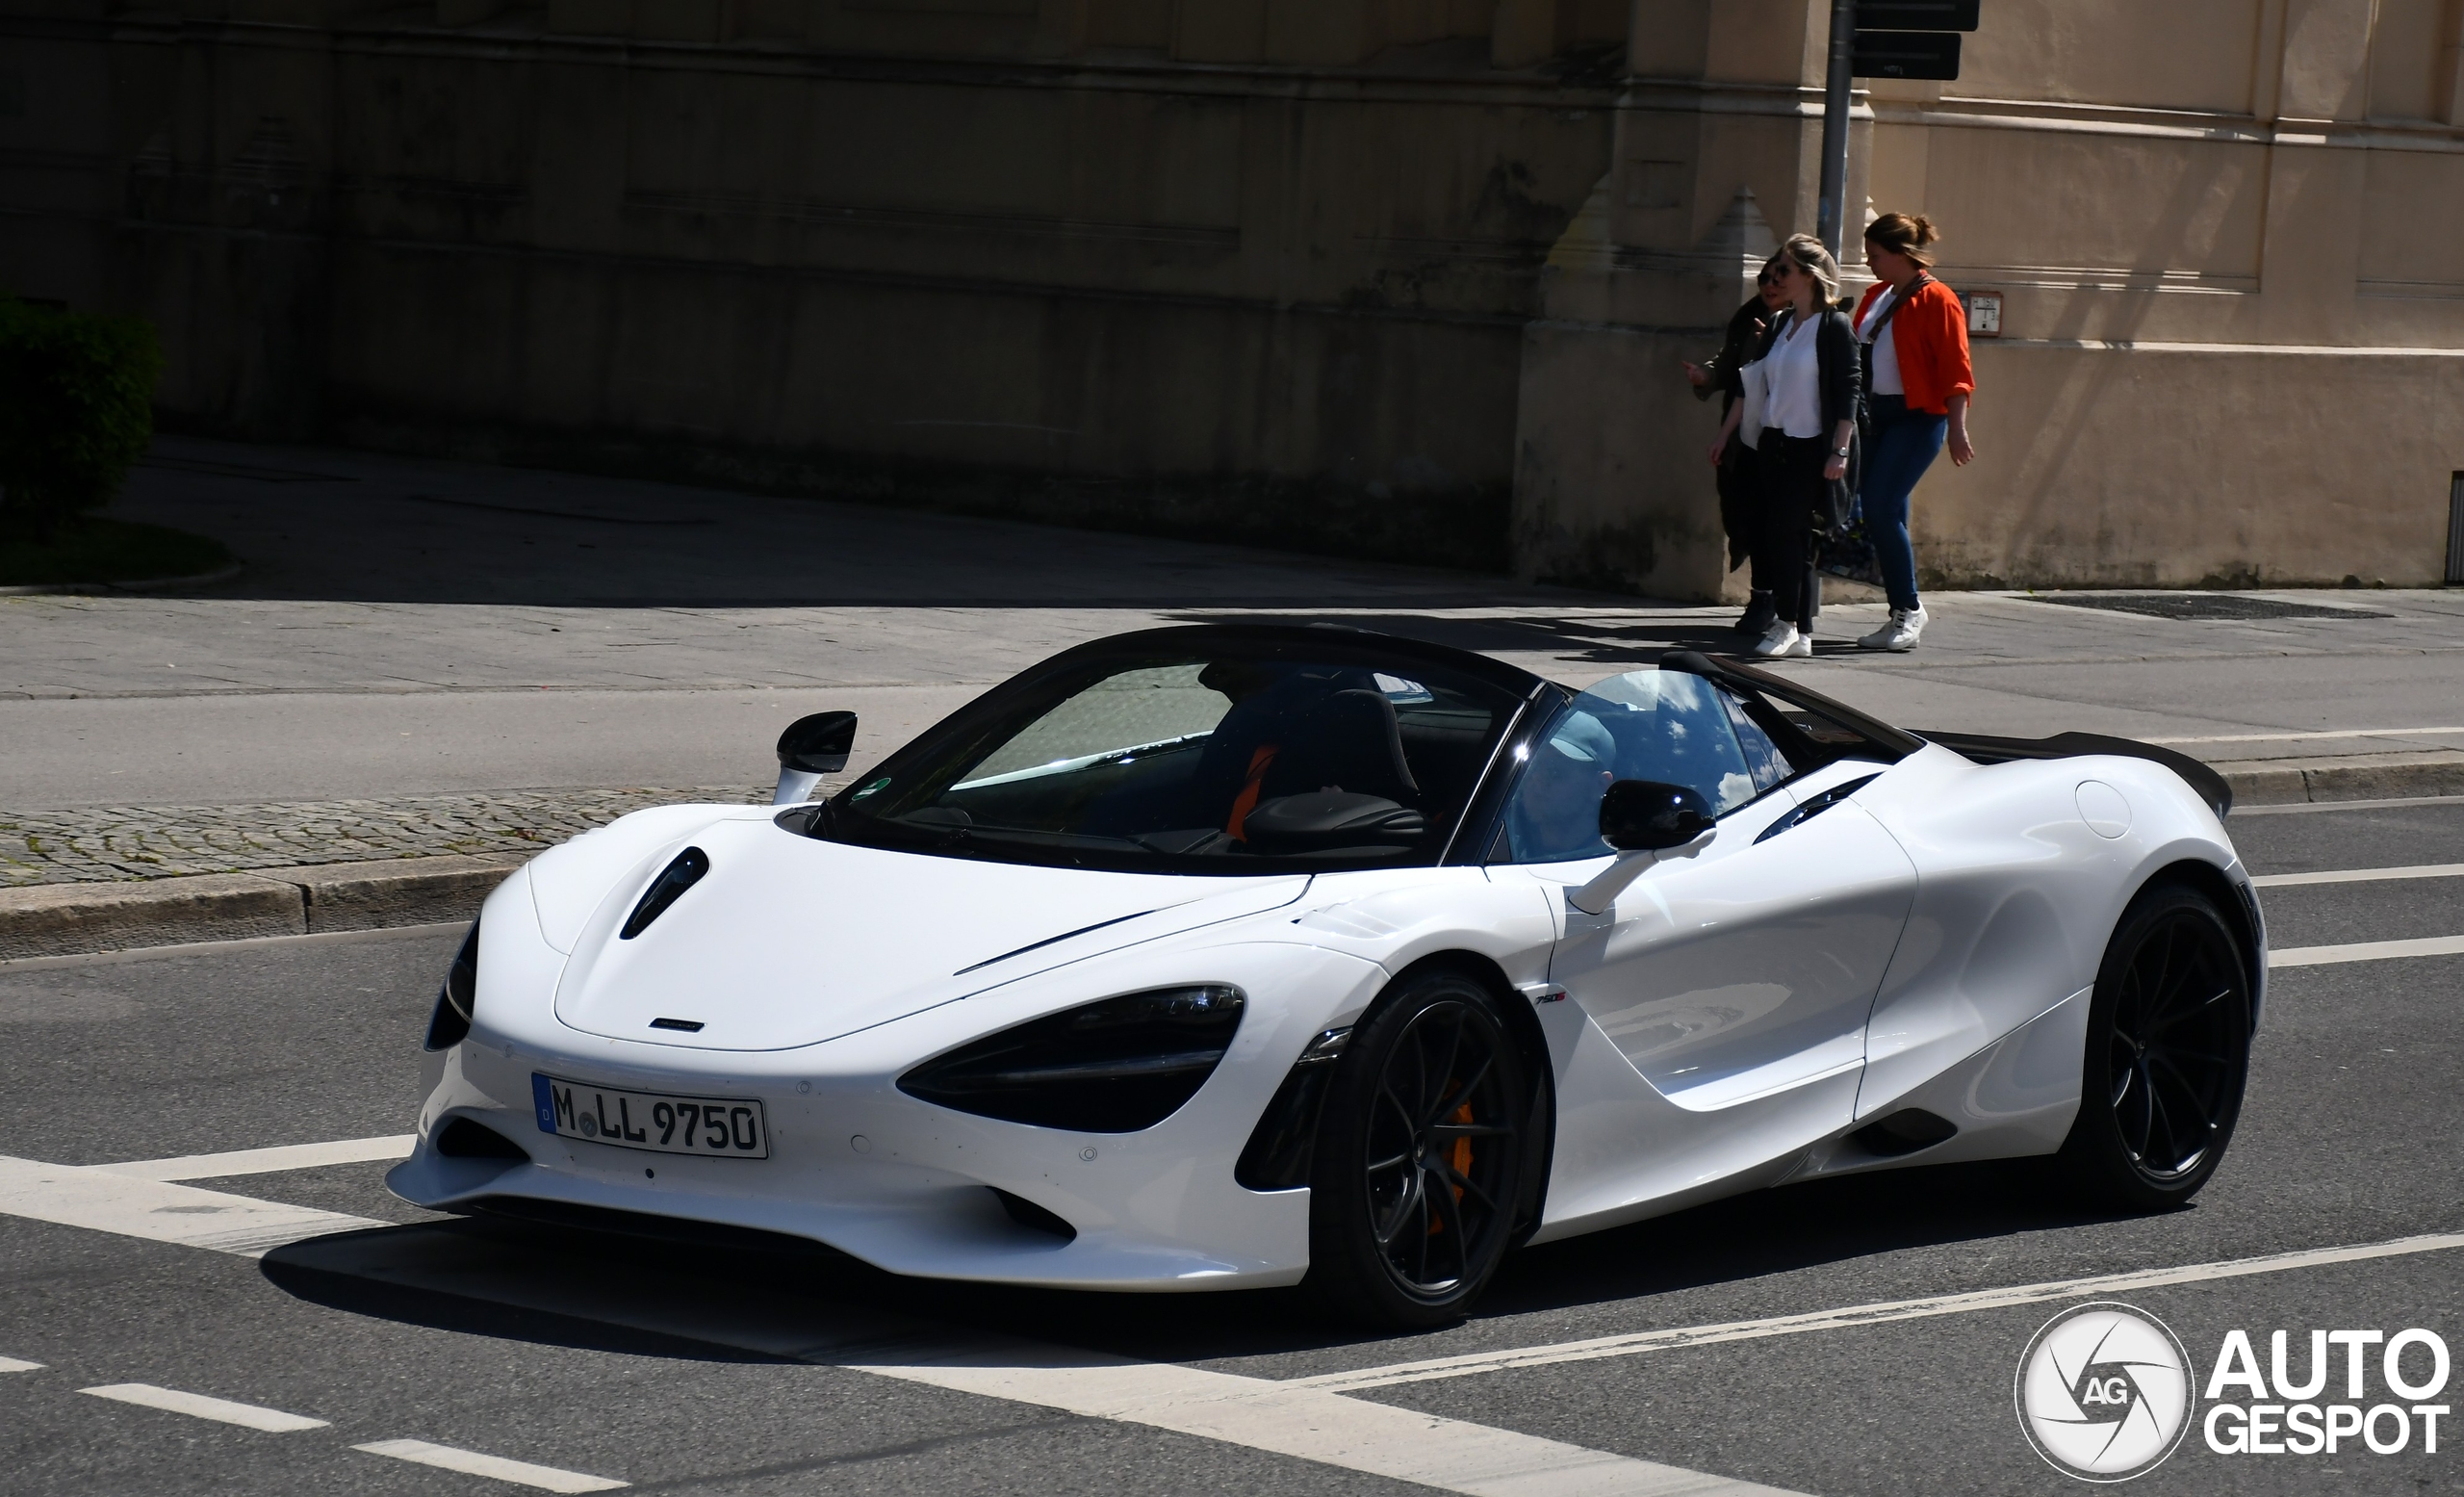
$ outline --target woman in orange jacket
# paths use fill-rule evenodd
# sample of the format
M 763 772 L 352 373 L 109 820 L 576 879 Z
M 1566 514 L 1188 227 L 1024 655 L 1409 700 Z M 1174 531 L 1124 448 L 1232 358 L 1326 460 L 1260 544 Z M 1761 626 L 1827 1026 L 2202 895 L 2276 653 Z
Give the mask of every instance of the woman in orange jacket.
M 1862 648 L 1899 652 L 1913 648 L 1929 619 L 1917 594 L 1912 546 L 1908 526 L 1912 491 L 1947 441 L 1954 464 L 1964 465 L 1975 456 L 1966 426 L 1967 406 L 1974 387 L 1964 308 L 1954 293 L 1929 273 L 1938 234 L 1927 219 L 1891 212 L 1876 219 L 1864 232 L 1865 262 L 1877 278 L 1858 306 L 1854 325 L 1867 357 L 1865 384 L 1870 426 L 1860 494 L 1861 512 L 1888 595 L 1890 618 L 1883 627 L 1856 641 Z

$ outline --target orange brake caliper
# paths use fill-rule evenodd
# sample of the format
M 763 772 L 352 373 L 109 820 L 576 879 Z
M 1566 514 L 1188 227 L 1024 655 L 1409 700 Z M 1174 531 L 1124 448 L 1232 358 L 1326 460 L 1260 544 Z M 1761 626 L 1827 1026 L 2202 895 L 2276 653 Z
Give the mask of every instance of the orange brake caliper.
M 1448 1164 L 1458 1175 L 1468 1178 L 1472 1156 L 1472 1147 L 1470 1138 L 1457 1138 L 1448 1152 Z M 1467 1124 L 1474 1121 L 1471 1105 L 1466 1101 L 1448 1121 Z M 1444 1230 L 1444 1217 L 1432 1211 L 1428 1235 L 1437 1235 Z M 1464 1194 L 1463 1187 L 1449 1185 L 1452 1197 L 1458 1207 Z
M 1450 1154 L 1450 1164 L 1457 1174 L 1468 1179 L 1472 1158 L 1472 1142 L 1466 1137 L 1455 1140 Z M 1450 1120 L 1465 1125 L 1474 1122 L 1471 1105 L 1466 1101 Z M 1463 1196 L 1462 1186 L 1451 1187 L 1458 1205 Z

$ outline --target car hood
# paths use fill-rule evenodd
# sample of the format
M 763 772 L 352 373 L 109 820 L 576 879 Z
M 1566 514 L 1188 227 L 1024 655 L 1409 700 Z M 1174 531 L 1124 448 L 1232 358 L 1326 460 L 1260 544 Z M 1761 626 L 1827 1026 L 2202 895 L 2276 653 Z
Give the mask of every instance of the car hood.
M 613 1039 L 720 1050 L 772 1050 L 817 1044 L 1094 955 L 1289 904 L 1310 884 L 1307 875 L 1227 878 L 1104 872 L 999 864 L 828 842 L 788 832 L 765 820 L 723 820 L 657 847 L 618 880 L 595 908 L 557 984 L 554 1014 L 571 1028 Z M 688 842 L 707 854 L 709 870 L 632 940 L 617 933 L 644 890 Z M 661 1018 L 702 1026 L 691 1032 L 651 1026 Z

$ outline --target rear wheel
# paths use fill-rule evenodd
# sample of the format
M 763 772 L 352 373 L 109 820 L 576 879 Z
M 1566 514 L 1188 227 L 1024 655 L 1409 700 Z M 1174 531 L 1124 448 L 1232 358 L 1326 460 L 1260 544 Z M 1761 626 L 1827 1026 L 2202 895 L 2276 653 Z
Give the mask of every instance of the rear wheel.
M 2169 885 L 2147 890 L 2124 913 L 2099 969 L 2090 1013 L 2079 1113 L 2060 1156 L 2075 1184 L 2096 1204 L 2141 1212 L 2187 1202 L 2212 1176 L 2237 1123 L 2246 1077 L 2250 1011 L 2248 981 L 2239 942 L 2211 900 L 2188 887 Z
M 1351 1318 L 1400 1328 L 1442 1324 L 1457 1318 L 1490 1279 L 1509 1245 L 1524 1193 L 1532 1084 L 1493 993 L 1465 972 L 1434 971 L 1406 979 L 1356 1032 L 1341 1063 L 1322 1118 L 1312 1167 L 1310 1285 L 1329 1306 Z

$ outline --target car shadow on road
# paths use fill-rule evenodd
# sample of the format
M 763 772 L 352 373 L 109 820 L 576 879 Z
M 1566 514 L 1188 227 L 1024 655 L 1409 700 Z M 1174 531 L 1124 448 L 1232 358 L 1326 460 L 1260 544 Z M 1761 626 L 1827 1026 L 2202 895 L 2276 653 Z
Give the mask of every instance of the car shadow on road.
M 1069 1348 L 1111 1357 L 1185 1362 L 1351 1349 L 1345 1361 L 1380 1347 L 1396 1360 L 1429 1354 L 1428 1337 L 1349 1327 L 1299 1288 L 1174 1296 L 1054 1291 L 899 1278 L 815 1245 L 748 1233 L 703 1241 L 666 1240 L 527 1222 L 474 1219 L 342 1233 L 290 1245 L 266 1254 L 262 1272 L 289 1295 L 343 1312 L 464 1333 L 670 1358 L 857 1364 L 936 1355 L 935 1349 L 997 1341 L 1030 1355 Z M 1750 1195 L 1517 1253 L 1508 1259 L 1467 1329 L 1497 1319 L 1569 1309 L 1597 1309 L 1875 1257 L 2090 1225 L 2103 1219 L 2068 1205 L 2038 1162 L 1943 1167 L 1824 1180 Z M 1910 1282 L 1879 1298 L 1916 1297 L 1947 1286 Z M 1671 1312 L 1641 1307 L 1634 1327 L 1668 1322 Z M 1674 1324 L 1703 1317 L 1678 1308 Z

